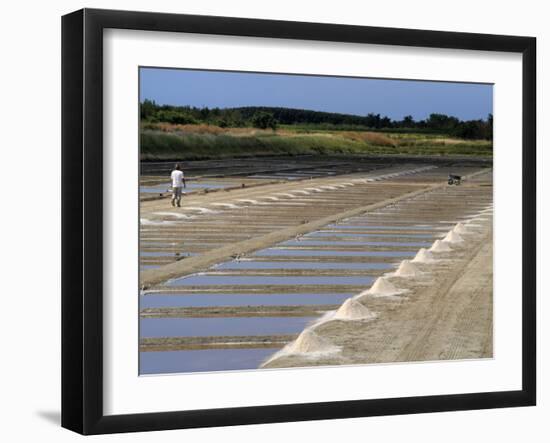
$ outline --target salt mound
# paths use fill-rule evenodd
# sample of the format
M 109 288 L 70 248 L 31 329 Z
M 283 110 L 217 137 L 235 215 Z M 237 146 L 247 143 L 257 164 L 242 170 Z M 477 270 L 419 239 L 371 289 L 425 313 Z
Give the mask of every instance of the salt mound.
M 394 294 L 400 292 L 389 280 L 384 277 L 379 277 L 372 286 L 367 292 L 370 294 Z
M 202 214 L 217 214 L 218 212 L 207 208 L 201 207 L 187 207 L 184 209 L 190 210 L 197 211 L 201 213 Z
M 412 262 L 426 263 L 429 263 L 435 261 L 433 254 L 429 251 L 424 248 L 421 248 L 418 252 L 414 259 L 413 258 Z
M 307 357 L 313 357 L 340 352 L 341 348 L 332 344 L 331 342 L 315 333 L 311 327 L 302 332 L 295 341 L 293 341 L 261 363 L 260 367 L 264 367 L 273 361 L 286 356 L 298 354 Z
M 298 197 L 294 195 L 289 193 L 277 193 L 276 195 L 289 198 L 295 198 Z
M 452 231 L 449 231 L 445 238 L 444 237 L 443 241 L 451 243 L 457 243 L 462 242 L 464 241 L 462 237 L 458 234 L 455 232 L 451 230 Z
M 413 264 L 408 260 L 403 260 L 395 273 L 395 275 L 405 277 L 417 276 L 421 274 L 421 271 Z
M 343 320 L 369 320 L 374 318 L 375 314 L 370 311 L 369 309 L 359 302 L 349 297 L 342 305 L 335 314 L 333 318 Z
M 445 242 L 440 240 L 436 240 L 433 244 L 429 250 L 432 252 L 447 252 L 452 251 L 452 248 Z
M 334 352 L 339 350 L 339 348 L 335 347 L 327 340 L 310 329 L 305 329 L 298 337 L 297 339 L 285 347 L 285 353 L 319 353 Z
M 375 282 L 370 289 L 363 291 L 357 295 L 352 299 L 360 301 L 369 297 L 392 297 L 400 295 L 408 291 L 399 289 L 392 284 L 386 277 L 379 277 Z
M 454 232 L 458 234 L 463 234 L 468 233 L 468 229 L 467 228 L 463 223 L 459 222 L 453 229 Z

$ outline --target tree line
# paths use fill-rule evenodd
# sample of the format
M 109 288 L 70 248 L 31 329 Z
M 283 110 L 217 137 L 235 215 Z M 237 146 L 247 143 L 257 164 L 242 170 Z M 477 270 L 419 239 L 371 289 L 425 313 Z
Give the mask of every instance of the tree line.
M 162 122 L 174 124 L 209 124 L 221 127 L 255 127 L 265 129 L 276 129 L 278 125 L 309 125 L 334 130 L 353 127 L 357 129 L 380 130 L 411 130 L 441 134 L 468 139 L 483 139 L 492 140 L 493 134 L 493 117 L 490 113 L 486 119 L 470 120 L 464 121 L 452 116 L 436 113 L 423 120 L 416 120 L 411 116 L 406 116 L 401 120 L 394 120 L 379 114 L 370 113 L 365 116 L 280 107 L 260 107 L 256 106 L 231 108 L 217 108 L 163 105 L 158 105 L 153 101 L 145 99 L 140 105 L 140 117 L 143 122 L 157 123 Z

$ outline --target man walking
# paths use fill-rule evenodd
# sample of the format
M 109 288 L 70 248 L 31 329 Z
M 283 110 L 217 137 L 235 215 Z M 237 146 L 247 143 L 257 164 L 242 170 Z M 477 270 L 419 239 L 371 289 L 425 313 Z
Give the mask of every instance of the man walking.
M 172 187 L 172 198 L 171 202 L 172 206 L 176 206 L 180 207 L 180 203 L 182 194 L 182 189 L 186 187 L 186 183 L 185 181 L 184 174 L 181 170 L 180 164 L 176 164 L 174 169 L 171 173 Z

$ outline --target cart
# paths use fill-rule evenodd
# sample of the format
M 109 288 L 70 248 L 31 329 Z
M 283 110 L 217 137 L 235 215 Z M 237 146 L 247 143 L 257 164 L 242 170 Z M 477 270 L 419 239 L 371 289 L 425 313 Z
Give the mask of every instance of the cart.
M 449 174 L 448 179 L 448 184 L 451 185 L 460 185 L 462 178 L 461 176 L 452 174 Z

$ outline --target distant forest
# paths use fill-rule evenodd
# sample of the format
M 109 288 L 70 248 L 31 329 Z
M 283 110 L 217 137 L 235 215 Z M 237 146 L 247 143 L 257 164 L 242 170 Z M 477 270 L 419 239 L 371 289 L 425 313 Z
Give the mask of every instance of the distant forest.
M 281 125 L 288 125 L 320 130 L 357 130 L 415 132 L 442 134 L 465 139 L 481 139 L 492 140 L 493 134 L 493 117 L 490 113 L 485 120 L 472 120 L 464 121 L 452 116 L 434 113 L 424 120 L 414 120 L 412 116 L 406 116 L 401 120 L 393 120 L 386 116 L 371 113 L 364 116 L 279 107 L 257 107 L 217 108 L 162 105 L 158 105 L 154 101 L 144 100 L 140 107 L 140 115 L 142 122 L 154 123 L 187 124 L 208 124 L 223 127 L 255 127 L 263 129 L 270 128 L 274 130 Z

